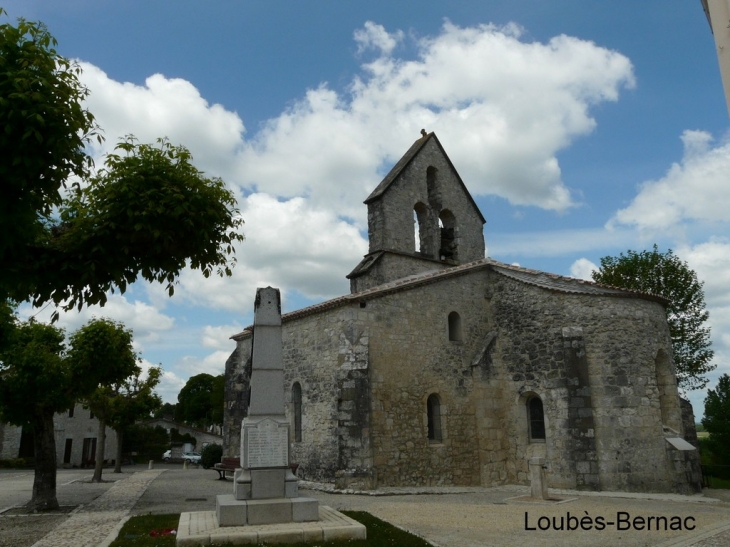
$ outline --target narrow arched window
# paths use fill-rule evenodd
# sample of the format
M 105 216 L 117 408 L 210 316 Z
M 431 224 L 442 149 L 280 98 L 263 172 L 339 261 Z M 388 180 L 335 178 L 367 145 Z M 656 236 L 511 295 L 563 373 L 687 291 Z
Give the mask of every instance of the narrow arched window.
M 448 319 L 449 341 L 463 341 L 462 325 L 460 315 L 455 311 L 448 314 Z
M 429 441 L 436 442 L 441 442 L 442 438 L 441 421 L 441 414 L 440 401 L 437 394 L 430 394 L 427 400 L 427 434 Z
M 302 442 L 302 395 L 300 383 L 295 382 L 292 387 L 292 400 L 294 420 L 294 442 Z
M 439 255 L 441 260 L 447 259 L 452 260 L 458 260 L 458 245 L 457 232 L 458 232 L 455 215 L 449 210 L 444 208 L 439 215 L 440 237 L 440 248 Z
M 425 204 L 419 202 L 414 205 L 413 218 L 414 216 L 414 228 L 415 252 L 420 253 L 427 254 L 429 253 L 428 244 L 428 210 Z
M 546 439 L 543 405 L 541 398 L 534 396 L 527 401 L 529 437 L 530 442 L 536 441 L 539 442 Z

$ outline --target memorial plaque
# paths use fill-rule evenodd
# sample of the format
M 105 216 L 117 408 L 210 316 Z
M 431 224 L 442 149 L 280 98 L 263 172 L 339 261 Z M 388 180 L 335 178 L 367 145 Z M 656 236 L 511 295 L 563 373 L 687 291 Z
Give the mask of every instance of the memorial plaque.
M 289 465 L 288 458 L 288 429 L 287 424 L 279 424 L 273 420 L 264 419 L 255 426 L 243 428 L 246 439 L 247 449 L 247 463 L 249 469 L 254 468 L 287 467 Z

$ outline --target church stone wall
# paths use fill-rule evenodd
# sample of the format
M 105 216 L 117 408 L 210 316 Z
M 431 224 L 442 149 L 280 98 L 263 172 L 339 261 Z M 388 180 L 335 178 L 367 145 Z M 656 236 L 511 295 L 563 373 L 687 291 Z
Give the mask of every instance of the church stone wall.
M 236 348 L 226 362 L 225 367 L 224 408 L 223 439 L 223 457 L 240 457 L 241 427 L 243 419 L 247 416 L 250 382 L 252 370 L 251 356 L 252 352 L 252 337 L 248 334 L 237 339 Z
M 489 321 L 484 311 L 483 287 L 479 275 L 475 274 L 456 279 L 440 281 L 437 291 L 429 285 L 369 301 L 367 307 L 375 312 L 375 322 L 371 326 L 370 346 L 372 390 L 372 433 L 375 471 L 380 485 L 478 485 L 482 482 L 478 452 L 478 413 L 484 409 L 473 401 L 474 384 L 471 363 L 480 346 Z M 427 427 L 427 398 L 435 393 L 440 400 L 441 439 L 429 441 Z M 448 314 L 458 312 L 462 325 L 462 340 L 449 341 Z M 491 451 L 502 449 L 503 438 L 493 438 L 486 447 Z M 491 430 L 495 437 L 501 437 L 498 426 Z
M 334 481 L 336 471 L 350 469 L 352 475 L 362 472 L 362 466 L 368 466 L 369 446 L 368 421 L 368 371 L 366 314 L 355 304 L 286 322 L 283 327 L 283 342 L 285 373 L 285 386 L 290 398 L 293 382 L 300 382 L 302 397 L 302 443 L 292 443 L 292 460 L 300 463 L 299 476 L 306 479 Z M 293 425 L 292 407 L 290 403 L 287 410 Z
M 655 364 L 659 349 L 671 350 L 664 309 L 657 303 L 637 298 L 617 298 L 583 294 L 561 294 L 504 278 L 495 282 L 489 305 L 499 329 L 494 358 L 503 365 L 506 392 L 513 394 L 535 393 L 543 399 L 547 434 L 543 449 L 549 465 L 548 482 L 553 487 L 640 491 L 676 491 L 680 481 L 666 452 Z M 518 405 L 507 427 L 511 440 L 509 474 L 512 481 L 523 482 L 527 477 L 527 459 L 536 449 L 528 440 L 524 423 L 526 415 L 522 399 L 517 398 Z

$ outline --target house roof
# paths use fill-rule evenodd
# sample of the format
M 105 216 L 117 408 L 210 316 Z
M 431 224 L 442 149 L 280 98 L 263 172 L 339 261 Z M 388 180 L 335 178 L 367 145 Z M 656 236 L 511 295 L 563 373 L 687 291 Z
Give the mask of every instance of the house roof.
M 282 315 L 282 323 L 315 314 L 355 302 L 364 302 L 395 293 L 438 282 L 442 280 L 463 275 L 482 270 L 489 270 L 520 282 L 556 292 L 625 298 L 640 298 L 657 302 L 665 306 L 669 300 L 657 295 L 626 289 L 516 266 L 500 262 L 487 257 L 468 263 L 446 269 L 425 272 L 402 278 L 359 292 L 349 294 Z M 241 332 L 230 337 L 235 340 L 244 339 L 252 334 L 254 326 L 248 326 Z
M 433 139 L 451 168 L 469 201 L 477 212 L 483 224 L 487 222 L 486 221 L 454 166 L 434 132 L 428 133 L 422 131 L 423 135 L 420 139 L 416 140 L 409 149 L 393 167 L 391 170 L 367 198 L 363 203 L 368 204 L 380 198 L 416 156 L 429 140 Z

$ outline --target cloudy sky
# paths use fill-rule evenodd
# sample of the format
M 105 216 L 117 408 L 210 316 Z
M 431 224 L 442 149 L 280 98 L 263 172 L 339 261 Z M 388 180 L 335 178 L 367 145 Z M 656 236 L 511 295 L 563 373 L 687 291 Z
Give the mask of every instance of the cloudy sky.
M 91 151 L 99 164 L 121 136 L 132 133 L 145 142 L 164 136 L 191 149 L 196 165 L 208 174 L 223 177 L 238 198 L 247 240 L 238 246 L 234 277 L 205 279 L 193 270 L 184 272 L 171 299 L 160 286 L 137 283 L 122 296 L 112 294 L 106 306 L 62 315 L 61 325 L 72 331 L 94 315 L 118 319 L 134 329 L 137 348 L 148 363 L 161 363 L 166 372 L 160 393 L 171 402 L 189 376 L 203 372 L 219 374 L 234 345 L 228 338 L 252 321 L 253 298 L 257 286 L 280 286 L 286 312 L 349 292 L 345 276 L 367 251 L 365 198 L 424 129 L 435 131 L 487 220 L 484 232 L 489 256 L 498 260 L 585 279 L 603 256 L 652 247 L 671 248 L 704 279 L 717 365 L 711 387 L 721 372 L 730 372 L 730 184 L 730 134 L 713 39 L 699 0 L 529 0 L 312 2 L 269 1 L 4 0 L 9 16 L 44 21 L 58 40 L 61 54 L 78 60 L 91 95 L 87 104 L 105 131 L 106 144 Z M 689 393 L 697 415 L 702 413 L 704 392 Z M 24 308 L 24 318 L 38 311 Z M 37 318 L 50 316 L 48 307 Z

